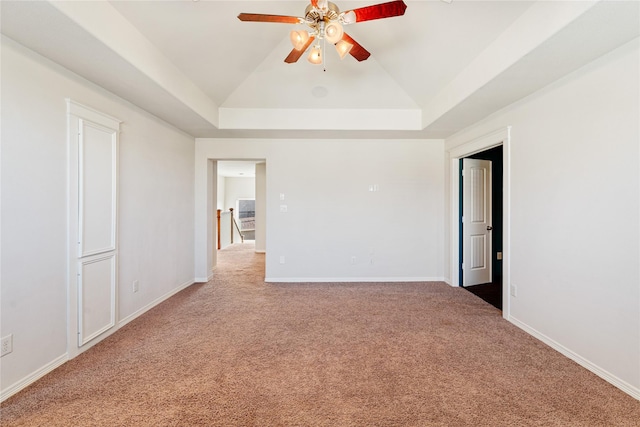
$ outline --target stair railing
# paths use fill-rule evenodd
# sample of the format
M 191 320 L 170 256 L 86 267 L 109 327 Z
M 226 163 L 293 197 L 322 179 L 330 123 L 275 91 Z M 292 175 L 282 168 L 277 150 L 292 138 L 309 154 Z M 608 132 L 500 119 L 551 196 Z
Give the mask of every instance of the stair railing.
M 234 227 L 234 226 L 241 238 L 241 242 L 244 243 L 244 236 L 239 227 L 237 223 L 233 214 L 233 208 L 228 208 L 231 213 L 231 220 L 232 218 L 231 227 L 231 242 L 233 245 Z

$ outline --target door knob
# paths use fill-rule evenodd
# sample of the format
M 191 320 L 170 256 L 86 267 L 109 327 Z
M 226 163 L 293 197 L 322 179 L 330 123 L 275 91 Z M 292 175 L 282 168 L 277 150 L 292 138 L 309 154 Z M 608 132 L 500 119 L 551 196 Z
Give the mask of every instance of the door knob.
M 486 230 L 487 229 L 489 231 L 490 231 L 494 228 L 491 226 L 487 226 Z

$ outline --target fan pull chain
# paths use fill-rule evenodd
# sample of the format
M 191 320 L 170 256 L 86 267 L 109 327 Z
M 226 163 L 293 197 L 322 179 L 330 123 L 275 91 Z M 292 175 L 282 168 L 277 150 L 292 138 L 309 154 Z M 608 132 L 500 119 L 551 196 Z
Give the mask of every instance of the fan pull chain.
M 325 56 L 326 52 L 326 40 L 324 37 L 322 40 L 323 44 L 322 51 L 322 58 L 323 72 L 326 72 Z

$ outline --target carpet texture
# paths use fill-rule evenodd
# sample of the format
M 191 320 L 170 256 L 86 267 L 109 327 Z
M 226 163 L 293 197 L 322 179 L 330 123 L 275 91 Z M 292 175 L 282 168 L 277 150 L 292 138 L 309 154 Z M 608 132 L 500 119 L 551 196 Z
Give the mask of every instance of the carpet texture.
M 502 319 L 499 311 L 467 291 L 440 283 L 402 283 L 264 284 L 264 255 L 255 254 L 251 243 L 238 244 L 219 252 L 219 266 L 212 282 L 192 286 L 138 318 L 107 339 L 1 404 L 1 426 L 640 426 L 640 403 Z

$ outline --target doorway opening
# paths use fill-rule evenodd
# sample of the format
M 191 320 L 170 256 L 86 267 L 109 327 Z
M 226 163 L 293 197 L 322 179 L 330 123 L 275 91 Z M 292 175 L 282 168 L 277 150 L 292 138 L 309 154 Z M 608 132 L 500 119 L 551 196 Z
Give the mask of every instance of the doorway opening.
M 450 235 L 449 244 L 449 284 L 456 287 L 460 285 L 461 275 L 460 269 L 461 255 L 463 248 L 460 242 L 461 230 L 459 226 L 460 222 L 460 168 L 461 160 L 500 146 L 502 147 L 502 173 L 493 175 L 501 175 L 502 181 L 501 193 L 502 197 L 501 221 L 493 220 L 493 226 L 500 222 L 502 228 L 501 232 L 502 236 L 500 243 L 495 245 L 496 251 L 498 247 L 502 249 L 501 271 L 502 283 L 502 317 L 510 320 L 510 308 L 511 298 L 509 293 L 510 285 L 510 164 L 510 127 L 504 127 L 456 146 L 448 150 L 449 154 L 449 181 L 450 185 L 449 212 Z M 492 255 L 493 260 L 497 259 L 497 252 Z
M 266 243 L 266 162 L 262 160 L 217 160 L 215 170 L 215 182 L 213 196 L 213 204 L 217 209 L 217 226 L 213 228 L 217 238 L 213 239 L 214 268 L 217 264 L 216 252 L 240 244 L 251 245 L 256 253 L 265 253 Z
M 487 203 L 486 210 L 487 217 L 481 225 L 481 235 L 483 239 L 487 238 L 486 247 L 488 251 L 486 255 L 486 273 L 478 279 L 469 277 L 476 273 L 469 268 L 462 268 L 466 257 L 467 264 L 473 262 L 467 258 L 474 258 L 468 254 L 473 250 L 469 246 L 476 246 L 465 231 L 465 227 L 470 228 L 471 218 L 467 218 L 466 225 L 463 221 L 465 211 L 469 212 L 471 203 L 477 204 L 465 197 L 465 183 L 469 183 L 469 176 L 466 182 L 462 174 L 460 178 L 459 198 L 460 202 L 459 211 L 459 237 L 459 285 L 471 292 L 498 309 L 502 310 L 503 280 L 503 209 L 503 146 L 501 145 L 468 156 L 460 160 L 460 174 L 465 170 L 464 163 L 470 164 L 480 162 L 487 165 L 484 169 L 488 173 L 486 191 L 482 191 L 482 195 Z M 467 217 L 471 216 L 467 212 Z

